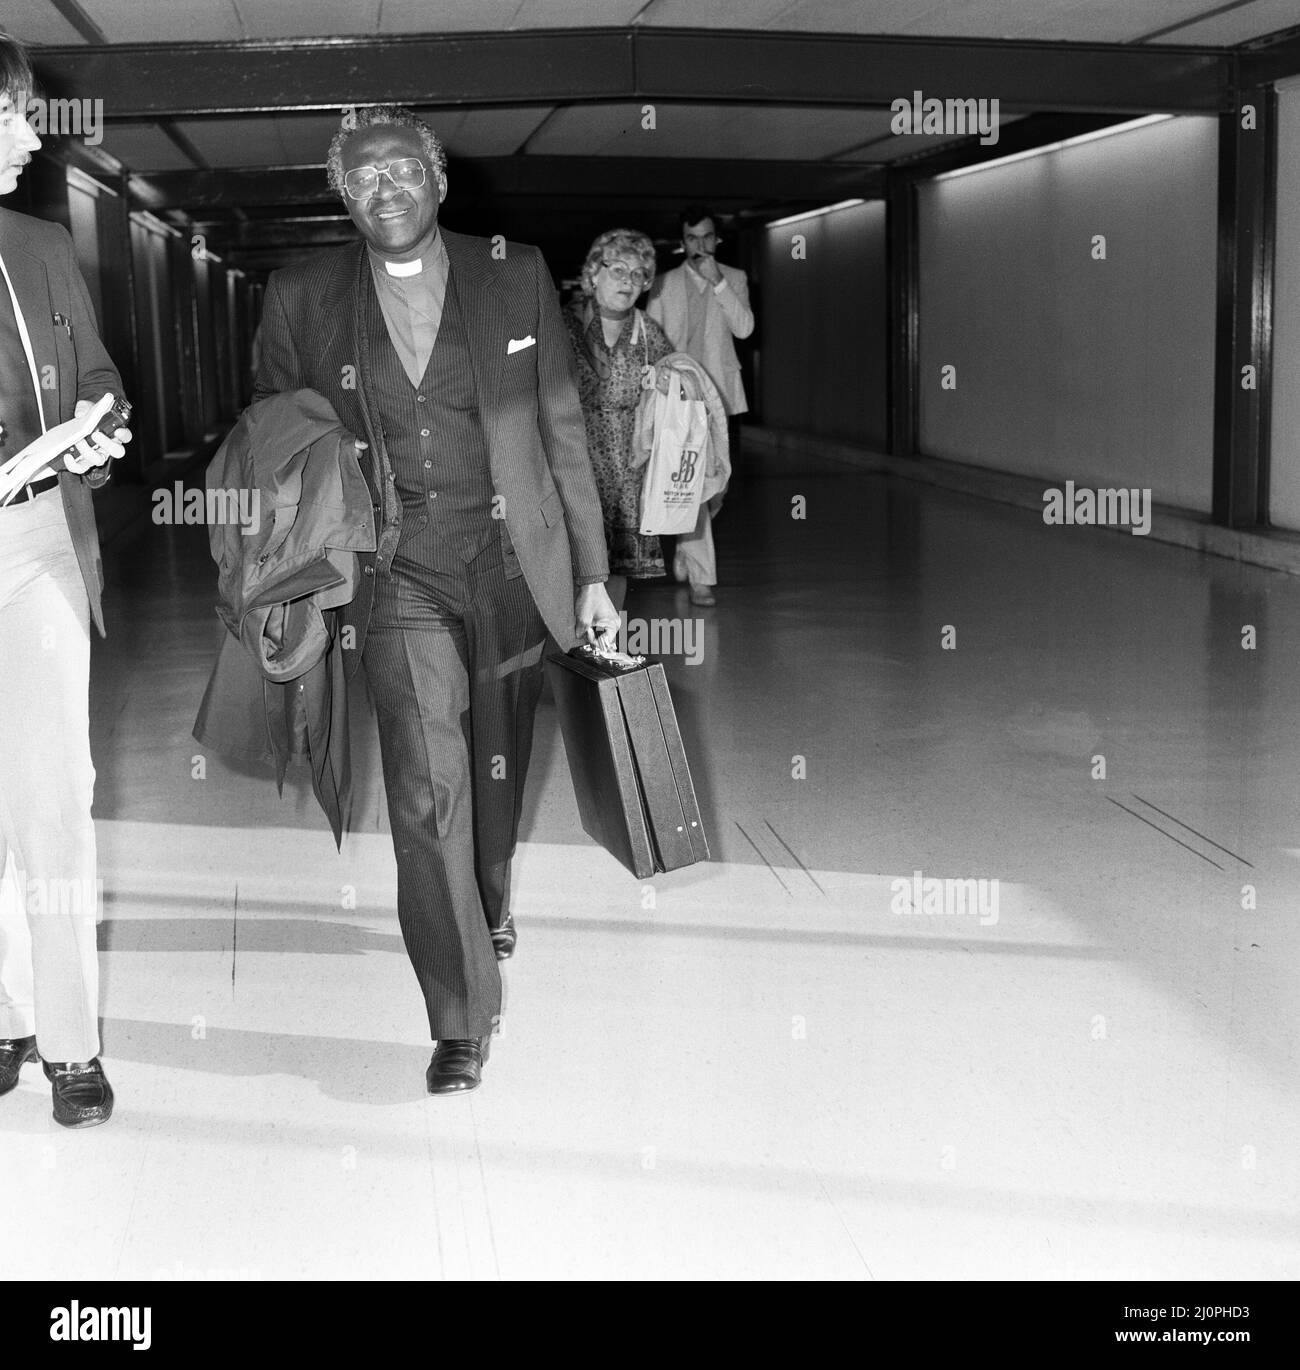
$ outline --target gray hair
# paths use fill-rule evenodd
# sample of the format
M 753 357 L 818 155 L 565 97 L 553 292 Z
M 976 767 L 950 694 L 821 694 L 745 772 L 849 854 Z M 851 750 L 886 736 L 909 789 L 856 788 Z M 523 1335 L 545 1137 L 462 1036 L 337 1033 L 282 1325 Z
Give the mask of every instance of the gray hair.
M 580 272 L 580 282 L 584 295 L 591 297 L 594 293 L 594 277 L 608 253 L 631 256 L 638 260 L 645 274 L 645 288 L 649 287 L 655 277 L 656 263 L 654 246 L 648 236 L 636 230 L 618 228 L 600 234 L 594 241 L 585 259 Z
M 409 107 L 391 105 L 350 107 L 345 111 L 341 125 L 331 141 L 327 156 L 327 174 L 330 187 L 340 198 L 344 198 L 342 159 L 344 145 L 353 134 L 365 128 L 380 126 L 393 126 L 414 128 L 418 131 L 426 162 L 437 178 L 446 176 L 446 155 L 443 146 L 430 126 Z

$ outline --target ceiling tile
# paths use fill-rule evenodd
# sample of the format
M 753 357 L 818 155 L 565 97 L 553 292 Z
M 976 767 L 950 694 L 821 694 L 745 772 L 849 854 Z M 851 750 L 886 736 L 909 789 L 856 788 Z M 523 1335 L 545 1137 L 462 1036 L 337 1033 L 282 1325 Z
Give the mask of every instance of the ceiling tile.
M 638 21 L 644 25 L 662 27 L 686 27 L 766 29 L 791 7 L 791 0 L 705 0 L 704 5 L 692 0 L 655 0 Z
M 382 0 L 311 0 L 310 4 L 288 4 L 281 0 L 233 0 L 245 36 L 254 39 L 293 38 L 315 36 L 367 36 L 377 34 Z
M 1000 38 L 1052 41 L 1132 42 L 1143 35 L 1218 8 L 1216 0 L 1020 0 L 656 0 L 639 22 L 654 26 L 848 33 L 865 35 Z M 1174 43 L 1231 44 L 1293 25 L 1300 19 L 1295 0 L 1257 0 L 1252 4 L 1159 40 Z
M 106 125 L 102 148 L 126 165 L 130 170 L 143 173 L 161 171 L 194 170 L 193 162 L 153 123 L 114 123 Z
M 176 126 L 213 167 L 323 165 L 330 140 L 339 125 L 338 116 L 306 114 L 271 117 L 216 118 L 178 121 Z
M 83 10 L 105 34 L 110 43 L 238 40 L 244 37 L 236 9 L 230 0 L 170 0 L 164 5 L 142 3 L 138 0 L 80 0 Z
M 384 33 L 406 32 L 485 31 L 579 27 L 606 27 L 627 25 L 644 5 L 644 0 L 383 0 L 381 27 Z
M 1282 30 L 1294 28 L 1300 21 L 1300 7 L 1295 0 L 1254 0 L 1253 4 L 1200 22 L 1159 38 L 1156 42 L 1222 45 L 1235 45 Z M 1195 6 L 1196 13 L 1218 7 L 1203 3 Z M 1162 26 L 1152 24 L 1142 31 L 1149 32 Z
M 654 0 L 647 9 L 644 0 L 314 0 L 309 4 L 272 0 L 169 0 L 165 6 L 134 0 L 80 0 L 85 12 L 113 42 L 195 41 L 539 29 L 625 26 L 633 21 L 650 26 L 918 36 L 1032 39 L 1050 41 L 1132 42 L 1147 33 L 1191 20 L 1218 7 L 1214 0 L 1033 0 L 824 0 Z M 1175 31 L 1157 41 L 1192 44 L 1235 44 L 1294 25 L 1299 17 L 1295 0 L 1259 0 Z M 23 41 L 38 44 L 77 44 L 84 41 L 47 0 L 5 0 L 4 27 Z
M 420 113 L 435 131 L 451 157 L 490 157 L 511 155 L 522 146 L 551 112 L 551 106 L 523 106 L 503 109 L 422 109 Z
M 0 30 L 26 44 L 57 45 L 82 45 L 85 40 L 53 7 L 48 0 L 5 0 L 3 15 L 0 19 Z
M 1159 24 L 1162 12 L 1178 17 L 1193 10 L 1200 0 L 1142 0 L 1140 7 L 1131 0 L 1038 0 L 966 0 L 958 5 L 949 0 L 874 0 L 868 5 L 849 0 L 795 0 L 771 27 L 792 30 L 962 38 L 1023 39 L 1051 38 L 1061 41 L 1127 41 L 1143 30 L 1151 14 Z
M 894 134 L 890 126 L 892 115 L 888 110 L 870 112 L 878 121 L 867 136 L 870 140 L 836 155 L 831 159 L 856 162 L 890 162 L 944 145 L 961 143 L 968 140 L 963 137 L 954 137 L 950 134 Z M 998 125 L 1002 128 L 1026 116 L 1015 114 L 999 116 Z

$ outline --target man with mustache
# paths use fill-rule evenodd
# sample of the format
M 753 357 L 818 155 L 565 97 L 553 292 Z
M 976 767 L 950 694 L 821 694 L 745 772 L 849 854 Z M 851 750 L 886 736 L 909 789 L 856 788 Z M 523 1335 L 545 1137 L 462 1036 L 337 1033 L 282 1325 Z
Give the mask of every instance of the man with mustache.
M 90 488 L 108 480 L 107 462 L 122 455 L 130 431 L 118 427 L 111 438 L 96 434 L 79 445 L 80 455 L 62 454 L 37 471 L 0 513 L 0 646 L 6 719 L 0 730 L 0 875 L 12 857 L 11 875 L 0 889 L 0 1096 L 16 1087 L 23 1064 L 40 1059 L 52 1085 L 54 1121 L 73 1129 L 107 1122 L 115 1099 L 99 1058 L 96 847 L 91 807 L 94 777 L 89 738 L 89 620 L 103 633 L 101 562 Z M 120 379 L 100 340 L 85 283 L 73 259 L 71 238 L 62 227 L 0 209 L 0 460 L 5 462 L 59 424 L 80 416 L 106 393 L 122 398 Z M 24 49 L 0 36 L 0 195 L 10 195 L 41 141 L 24 117 L 33 79 Z
M 685 207 L 679 216 L 685 260 L 683 265 L 658 277 L 646 303 L 646 313 L 660 325 L 675 347 L 699 362 L 717 388 L 727 413 L 731 465 L 735 469 L 738 443 L 738 416 L 748 409 L 733 339 L 748 337 L 754 330 L 754 317 L 749 304 L 747 278 L 743 270 L 719 264 L 716 259 L 718 240 L 713 214 L 707 207 L 698 204 Z M 689 581 L 691 603 L 707 607 L 716 604 L 716 562 L 709 504 L 701 504 L 696 531 L 677 540 L 673 570 L 677 579 Z
M 329 177 L 364 240 L 275 273 L 268 284 L 262 325 L 263 353 L 254 399 L 307 386 L 325 396 L 358 442 L 376 521 L 377 551 L 363 556 L 362 591 L 341 614 L 349 677 L 362 667 L 376 704 L 387 798 L 398 869 L 398 915 L 406 947 L 424 995 L 434 1050 L 425 1079 L 429 1094 L 460 1093 L 477 1087 L 501 1003 L 499 961 L 512 954 L 516 935 L 509 907 L 510 877 L 548 629 L 563 648 L 616 632 L 620 619 L 603 587 L 608 573 L 601 512 L 588 456 L 569 347 L 551 279 L 536 248 L 448 232 L 437 221 L 448 186 L 444 151 L 430 127 L 404 107 L 374 106 L 348 111 L 328 153 Z

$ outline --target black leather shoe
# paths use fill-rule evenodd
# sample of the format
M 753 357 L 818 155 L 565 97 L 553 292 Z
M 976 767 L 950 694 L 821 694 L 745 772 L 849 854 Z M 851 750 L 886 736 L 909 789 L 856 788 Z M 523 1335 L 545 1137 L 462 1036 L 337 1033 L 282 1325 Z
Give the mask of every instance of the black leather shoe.
M 43 1063 L 43 1068 L 53 1087 L 53 1115 L 56 1122 L 67 1128 L 84 1128 L 107 1122 L 112 1112 L 115 1097 L 100 1062 L 97 1058 L 89 1062 Z
M 0 1096 L 6 1094 L 17 1086 L 22 1064 L 39 1059 L 36 1050 L 36 1040 L 34 1036 L 24 1038 L 0 1040 Z
M 502 961 L 510 958 L 514 951 L 517 938 L 517 932 L 511 912 L 499 928 L 491 930 L 491 936 L 497 961 Z
M 478 1087 L 481 1082 L 482 1068 L 488 1056 L 490 1037 L 469 1039 L 447 1039 L 438 1042 L 426 1073 L 427 1092 L 432 1096 L 466 1092 Z

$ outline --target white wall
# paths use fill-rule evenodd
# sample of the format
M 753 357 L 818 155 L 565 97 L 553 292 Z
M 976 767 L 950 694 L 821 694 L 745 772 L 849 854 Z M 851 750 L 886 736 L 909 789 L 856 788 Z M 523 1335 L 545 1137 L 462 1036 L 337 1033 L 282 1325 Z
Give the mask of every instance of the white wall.
M 1278 83 L 1278 147 L 1275 267 L 1272 344 L 1273 359 L 1271 425 L 1270 522 L 1279 527 L 1300 531 L 1300 78 Z
M 1209 117 L 1181 117 L 922 187 L 920 194 L 920 448 L 926 455 L 1087 486 L 1148 486 L 1157 501 L 1207 513 L 1211 506 L 1216 262 L 1217 121 Z M 941 367 L 957 367 L 957 389 L 941 389 Z M 1106 260 L 1091 258 L 1093 235 L 1106 236 Z

